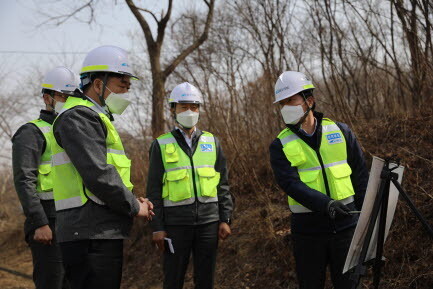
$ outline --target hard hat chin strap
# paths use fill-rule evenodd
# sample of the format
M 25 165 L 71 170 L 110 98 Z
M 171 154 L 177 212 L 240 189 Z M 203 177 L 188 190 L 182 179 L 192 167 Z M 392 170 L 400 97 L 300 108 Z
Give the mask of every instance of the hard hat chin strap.
M 105 110 L 107 113 L 111 122 L 112 120 L 113 122 L 114 118 L 112 114 L 108 107 L 106 105 L 105 98 L 104 100 L 104 95 L 107 83 L 109 73 L 108 72 L 104 74 L 103 83 L 103 85 L 102 90 L 100 95 L 98 95 L 101 105 Z
M 105 73 L 104 76 L 103 80 L 103 84 L 101 94 L 98 95 L 100 102 L 102 107 L 105 107 L 106 105 L 105 101 L 104 96 L 106 85 L 108 78 L 108 73 Z

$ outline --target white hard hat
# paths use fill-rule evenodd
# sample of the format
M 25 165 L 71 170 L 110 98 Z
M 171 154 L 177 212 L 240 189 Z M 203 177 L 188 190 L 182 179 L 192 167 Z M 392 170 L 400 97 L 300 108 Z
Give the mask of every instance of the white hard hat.
M 199 104 L 203 103 L 202 96 L 201 92 L 194 86 L 187 82 L 184 82 L 184 83 L 177 85 L 172 91 L 170 95 L 169 102 L 170 103 L 195 103 Z
M 310 79 L 304 74 L 300 72 L 294 71 L 286 71 L 280 75 L 275 85 L 275 99 L 274 104 L 282 100 L 290 97 L 297 94 L 302 91 L 309 89 L 313 89 L 315 88 Z
M 77 78 L 75 74 L 69 69 L 65 67 L 60 66 L 51 70 L 46 74 L 42 84 L 41 83 L 41 88 L 51 90 L 70 95 L 74 93 L 74 90 L 78 88 L 77 83 Z
M 82 68 L 80 74 L 81 75 L 86 73 L 95 72 L 111 72 L 130 76 L 137 79 L 137 78 L 133 73 L 131 66 L 128 60 L 128 54 L 125 50 L 121 48 L 116 46 L 106 45 L 94 49 L 88 53 L 83 62 Z

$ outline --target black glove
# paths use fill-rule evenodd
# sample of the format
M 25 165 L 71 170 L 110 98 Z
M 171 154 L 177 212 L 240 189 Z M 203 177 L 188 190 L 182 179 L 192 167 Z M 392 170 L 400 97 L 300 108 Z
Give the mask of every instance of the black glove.
M 336 215 L 347 216 L 351 215 L 349 213 L 350 209 L 345 205 L 341 202 L 336 200 L 331 200 L 328 204 L 327 208 L 327 212 L 329 216 L 331 219 L 335 219 Z

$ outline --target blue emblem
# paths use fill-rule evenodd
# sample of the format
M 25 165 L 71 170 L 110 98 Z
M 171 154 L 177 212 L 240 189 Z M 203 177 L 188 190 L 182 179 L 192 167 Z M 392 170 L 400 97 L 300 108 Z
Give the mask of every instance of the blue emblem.
M 343 141 L 342 137 L 340 133 L 332 133 L 327 135 L 326 136 L 327 140 L 329 144 L 333 144 L 342 143 Z
M 213 151 L 213 147 L 212 144 L 200 144 L 201 153 L 202 152 L 211 152 Z

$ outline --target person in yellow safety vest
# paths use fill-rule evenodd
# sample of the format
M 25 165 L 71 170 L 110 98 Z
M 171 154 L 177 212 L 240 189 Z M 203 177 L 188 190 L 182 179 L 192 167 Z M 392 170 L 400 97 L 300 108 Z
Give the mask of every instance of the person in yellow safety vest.
M 101 46 L 90 51 L 84 60 L 80 75 L 83 92 L 76 90 L 74 95 L 68 98 L 53 125 L 52 159 L 54 176 L 53 181 L 54 198 L 57 214 L 57 236 L 62 252 L 66 275 L 73 289 L 89 288 L 120 289 L 122 273 L 123 249 L 123 240 L 128 238 L 134 217 L 149 219 L 152 215 L 152 204 L 144 198 L 136 198 L 132 192 L 133 185 L 130 180 L 130 172 L 131 162 L 126 155 L 119 135 L 112 122 L 114 120 L 112 114 L 121 114 L 130 103 L 127 96 L 131 83 L 131 78 L 136 78 L 133 74 L 126 51 L 116 46 Z
M 148 181 L 147 186 L 147 197 L 154 203 L 155 216 L 150 224 L 153 230 L 153 240 L 157 248 L 164 253 L 163 269 L 164 273 L 163 288 L 168 289 L 183 289 L 185 273 L 192 253 L 194 265 L 194 282 L 197 289 L 213 289 L 217 246 L 219 240 L 225 240 L 231 233 L 230 225 L 233 206 L 233 201 L 229 189 L 226 161 L 218 139 L 209 132 L 199 130 L 196 126 L 199 118 L 200 105 L 203 103 L 200 91 L 192 85 L 186 82 L 175 87 L 170 94 L 169 102 L 176 124 L 175 129 L 157 138 L 151 145 Z
M 342 270 L 358 218 L 356 211 L 361 210 L 368 179 L 368 175 L 363 154 L 354 134 L 347 125 L 323 117 L 322 113 L 315 111 L 314 85 L 305 74 L 295 71 L 285 71 L 278 79 L 275 86 L 275 103 L 279 104 L 286 127 L 270 145 L 270 160 L 277 183 L 287 193 L 289 207 L 292 213 L 291 228 L 294 255 L 300 289 L 324 288 L 326 276 L 326 269 L 329 264 L 333 288 L 340 289 L 352 288 L 352 282 L 347 274 L 342 275 Z
M 20 127 L 12 138 L 12 155 L 13 171 L 15 188 L 22 206 L 26 218 L 24 226 L 25 239 L 31 249 L 33 261 L 33 279 L 37 289 L 51 289 L 69 288 L 65 279 L 60 248 L 56 242 L 55 225 L 55 211 L 52 188 L 51 157 L 51 127 L 56 115 L 68 97 L 77 87 L 77 78 L 73 72 L 65 67 L 56 67 L 48 72 L 45 76 L 42 85 L 42 94 L 45 105 L 45 110 L 41 110 L 39 118 L 28 122 Z

